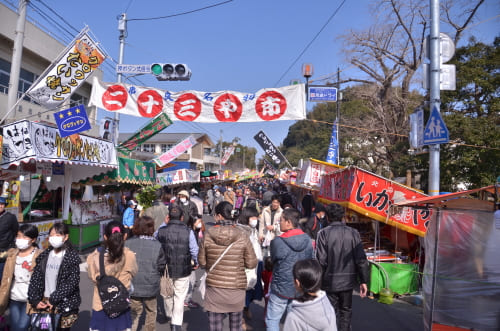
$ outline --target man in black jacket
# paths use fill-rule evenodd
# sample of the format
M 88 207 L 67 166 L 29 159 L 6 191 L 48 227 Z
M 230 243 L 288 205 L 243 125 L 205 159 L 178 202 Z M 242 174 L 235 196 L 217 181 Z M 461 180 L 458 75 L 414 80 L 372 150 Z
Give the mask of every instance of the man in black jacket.
M 0 279 L 2 277 L 8 250 L 15 247 L 15 241 L 19 227 L 19 225 L 16 216 L 11 213 L 6 211 L 5 209 L 7 202 L 5 197 L 0 197 Z
M 166 257 L 169 276 L 173 280 L 174 286 L 174 296 L 171 298 L 164 298 L 166 315 L 171 317 L 171 325 L 172 331 L 180 331 L 183 323 L 184 305 L 184 301 L 188 291 L 189 285 L 189 279 L 192 269 L 191 259 L 193 260 L 195 270 L 198 266 L 198 246 L 192 229 L 188 228 L 186 224 L 182 221 L 183 216 L 183 212 L 180 206 L 173 204 L 169 209 L 169 216 L 166 221 L 167 225 L 158 229 L 158 239 L 162 246 Z
M 369 279 L 369 264 L 366 257 L 359 234 L 357 230 L 346 225 L 341 222 L 345 212 L 342 206 L 333 203 L 326 206 L 326 213 L 330 225 L 320 231 L 317 236 L 316 247 L 316 257 L 323 269 L 322 288 L 326 293 L 331 303 L 335 310 L 338 331 L 344 331 L 351 330 L 352 300 L 352 293 L 356 282 L 356 278 L 359 277 L 360 287 L 360 297 L 363 298 L 367 295 L 367 283 Z

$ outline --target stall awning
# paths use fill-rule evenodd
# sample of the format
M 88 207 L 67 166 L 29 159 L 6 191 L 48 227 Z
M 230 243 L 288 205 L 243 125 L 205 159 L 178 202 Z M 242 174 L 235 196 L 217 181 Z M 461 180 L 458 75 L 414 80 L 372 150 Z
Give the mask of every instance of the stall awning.
M 296 183 L 297 186 L 303 187 L 311 189 L 319 189 L 321 177 L 326 174 L 342 169 L 345 167 L 313 159 L 308 159 L 304 164 L 297 178 Z
M 427 197 L 426 195 L 416 190 L 367 171 L 356 167 L 348 167 L 330 174 L 322 176 L 320 190 L 318 198 L 324 202 L 329 203 L 333 202 L 338 203 L 360 214 L 396 227 L 411 233 L 421 236 L 425 236 L 426 229 L 430 214 L 426 211 L 419 211 L 410 213 L 388 216 L 390 206 L 398 202 L 409 199 L 414 199 Z
M 33 160 L 47 162 L 82 165 L 97 167 L 117 168 L 116 154 L 116 150 L 111 142 L 79 134 L 75 134 L 64 138 L 61 137 L 57 128 L 44 124 L 23 120 L 3 126 L 3 153 L 0 166 L 4 169 L 15 166 L 19 166 L 20 163 L 27 163 Z
M 118 160 L 118 169 L 112 170 L 100 175 L 95 176 L 79 182 L 83 184 L 96 185 L 114 182 L 147 185 L 152 185 L 156 183 L 156 172 L 154 163 L 119 157 Z

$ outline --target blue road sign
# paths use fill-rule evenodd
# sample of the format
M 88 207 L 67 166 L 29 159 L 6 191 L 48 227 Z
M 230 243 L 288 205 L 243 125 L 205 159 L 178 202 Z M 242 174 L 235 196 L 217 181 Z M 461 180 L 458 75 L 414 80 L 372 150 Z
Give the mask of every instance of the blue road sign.
M 54 113 L 54 117 L 60 133 L 61 137 L 65 137 L 73 134 L 88 130 L 91 128 L 85 109 L 83 105 L 78 106 L 67 109 Z
M 437 108 L 435 106 L 432 111 L 429 119 L 427 123 L 424 131 L 423 144 L 426 145 L 448 143 L 449 141 L 449 132 Z
M 308 101 L 314 101 L 319 102 L 323 101 L 330 102 L 336 102 L 337 100 L 337 88 L 333 87 L 325 87 L 309 86 L 308 93 L 309 98 Z

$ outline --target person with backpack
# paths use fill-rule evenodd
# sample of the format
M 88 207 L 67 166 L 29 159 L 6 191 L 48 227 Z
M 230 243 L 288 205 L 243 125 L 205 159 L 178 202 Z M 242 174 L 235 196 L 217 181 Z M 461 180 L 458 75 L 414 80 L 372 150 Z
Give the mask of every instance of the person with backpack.
M 92 307 L 92 314 L 90 322 L 90 331 L 123 331 L 131 328 L 132 324 L 130 307 L 123 308 L 123 295 L 127 296 L 124 301 L 128 301 L 128 294 L 126 290 L 130 291 L 132 279 L 138 273 L 138 268 L 135 253 L 125 246 L 125 241 L 127 236 L 124 226 L 118 221 L 111 221 L 105 226 L 103 247 L 97 249 L 87 257 L 88 272 L 89 277 L 94 284 Z M 114 280 L 120 281 L 114 285 L 120 294 L 116 296 L 116 302 L 108 298 L 106 300 L 106 309 L 104 309 L 101 297 L 105 283 L 100 277 L 104 275 L 101 269 L 102 263 L 104 271 L 109 284 Z M 115 302 L 118 309 L 112 309 Z M 112 277 L 111 281 L 108 277 Z M 124 287 L 125 291 L 121 288 Z
M 18 331 L 27 330 L 30 322 L 30 317 L 26 312 L 28 293 L 28 289 L 32 273 L 36 263 L 36 259 L 41 252 L 36 243 L 38 236 L 38 228 L 31 224 L 22 224 L 19 228 L 15 242 L 17 248 L 11 248 L 8 252 L 4 271 L 0 289 L 0 315 L 3 315 L 7 308 L 10 310 L 10 319 L 11 331 Z
M 126 241 L 126 246 L 136 254 L 136 259 L 138 266 L 138 271 L 132 280 L 134 290 L 130 297 L 131 305 L 132 330 L 137 330 L 142 313 L 145 311 L 145 319 L 144 330 L 155 330 L 157 311 L 157 296 L 160 292 L 160 279 L 164 272 L 166 264 L 166 259 L 162 246 L 153 236 L 155 225 L 155 220 L 151 217 L 147 216 L 143 216 L 136 219 L 133 228 L 134 237 Z
M 293 300 L 288 311 L 284 325 L 284 330 L 291 331 L 313 330 L 322 331 L 337 331 L 336 318 L 334 310 L 325 292 L 321 290 L 322 272 L 321 265 L 314 259 L 298 260 L 293 267 L 293 275 L 295 287 L 299 295 Z
M 61 315 L 58 330 L 70 330 L 71 326 L 76 322 L 81 301 L 80 290 L 79 286 L 80 280 L 80 258 L 78 253 L 72 246 L 69 241 L 69 230 L 67 225 L 63 223 L 56 223 L 49 229 L 49 242 L 50 246 L 38 256 L 28 289 L 28 301 L 30 305 L 28 309 L 30 314 L 44 312 L 53 312 Z

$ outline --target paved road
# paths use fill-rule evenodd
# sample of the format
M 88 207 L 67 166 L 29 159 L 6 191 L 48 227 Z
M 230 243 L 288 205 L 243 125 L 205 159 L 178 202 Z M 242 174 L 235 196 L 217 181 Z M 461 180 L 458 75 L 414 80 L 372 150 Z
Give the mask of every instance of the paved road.
M 366 298 L 362 299 L 355 295 L 353 302 L 353 330 L 388 331 L 398 331 L 402 330 L 411 331 L 419 331 L 423 330 L 422 308 L 407 303 L 395 301 L 392 305 L 387 305 L 379 303 L 375 300 Z M 86 272 L 81 272 L 81 277 L 80 286 L 82 298 L 82 302 L 81 309 L 78 321 L 72 329 L 74 331 L 88 331 L 91 311 L 92 289 L 91 283 Z M 195 331 L 208 330 L 208 320 L 202 308 L 194 309 L 185 308 L 183 330 L 188 331 Z M 251 310 L 253 317 L 249 324 L 248 330 L 265 330 L 263 319 L 264 313 L 264 300 L 251 304 Z M 157 321 L 157 330 L 170 330 L 170 324 L 160 315 Z M 194 301 L 201 303 L 201 299 L 196 290 L 193 297 Z M 228 323 L 225 319 L 224 331 L 229 330 Z M 85 264 L 81 266 L 85 269 Z

